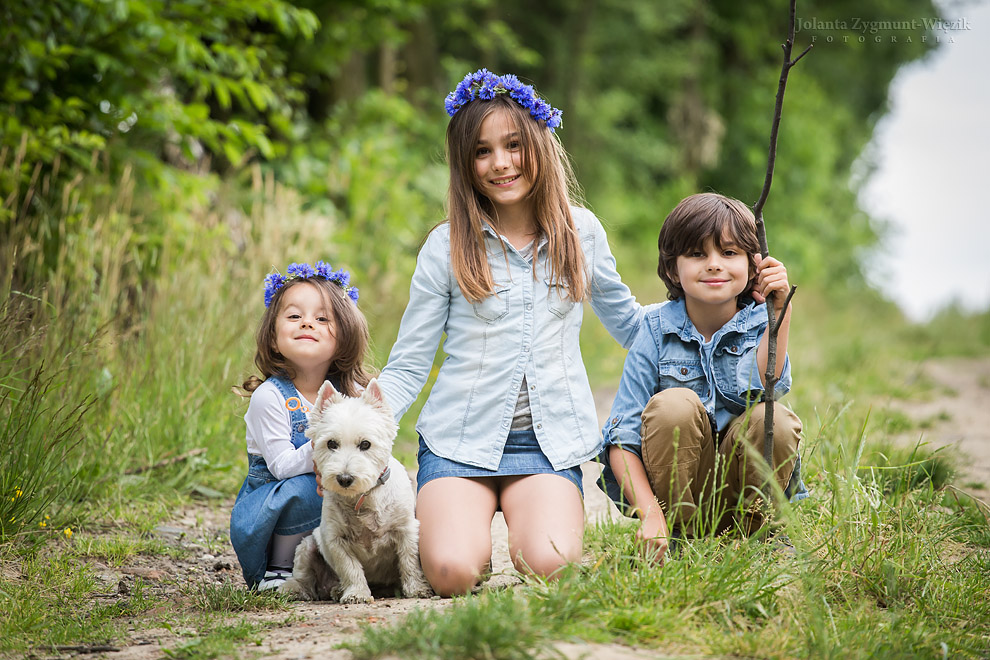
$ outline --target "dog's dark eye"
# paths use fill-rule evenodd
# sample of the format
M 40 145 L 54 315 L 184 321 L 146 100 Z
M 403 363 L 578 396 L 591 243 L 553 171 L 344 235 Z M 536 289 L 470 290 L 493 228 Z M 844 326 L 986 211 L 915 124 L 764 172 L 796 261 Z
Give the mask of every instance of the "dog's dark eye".
M 369 441 L 365 440 L 358 445 L 358 448 L 362 451 L 366 451 L 371 448 L 371 444 Z
M 339 442 L 333 439 L 330 439 L 327 443 L 328 449 L 332 450 L 336 450 L 339 446 Z

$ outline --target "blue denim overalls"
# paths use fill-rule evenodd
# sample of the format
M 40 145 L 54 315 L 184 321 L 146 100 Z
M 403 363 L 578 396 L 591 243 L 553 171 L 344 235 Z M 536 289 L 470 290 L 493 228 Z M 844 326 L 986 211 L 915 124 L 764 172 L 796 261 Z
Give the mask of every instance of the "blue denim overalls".
M 249 455 L 248 474 L 237 496 L 231 515 L 230 539 L 240 563 L 244 577 L 249 587 L 253 588 L 263 579 L 267 567 L 270 541 L 273 534 L 292 535 L 312 530 L 318 526 L 321 518 L 322 498 L 317 495 L 315 474 L 308 473 L 282 480 L 276 479 L 269 470 L 263 456 Z M 308 424 L 306 415 L 300 407 L 290 411 L 292 444 L 297 448 L 310 441 L 304 434 Z M 274 376 L 270 378 L 286 400 L 300 395 L 290 380 Z

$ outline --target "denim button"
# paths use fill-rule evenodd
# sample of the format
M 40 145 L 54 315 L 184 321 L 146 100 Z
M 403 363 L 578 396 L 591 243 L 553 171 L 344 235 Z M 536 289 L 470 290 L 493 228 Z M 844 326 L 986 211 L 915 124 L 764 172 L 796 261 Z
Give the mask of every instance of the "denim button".
M 679 372 L 683 375 L 687 375 L 688 374 L 688 370 L 686 367 L 682 367 Z
M 306 424 L 301 422 L 300 423 L 296 425 L 296 431 L 300 433 L 304 432 L 306 428 Z

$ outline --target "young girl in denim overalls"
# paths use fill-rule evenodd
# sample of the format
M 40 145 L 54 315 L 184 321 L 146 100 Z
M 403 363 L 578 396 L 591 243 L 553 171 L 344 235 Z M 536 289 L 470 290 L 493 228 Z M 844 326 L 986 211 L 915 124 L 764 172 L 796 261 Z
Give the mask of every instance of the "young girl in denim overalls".
M 323 381 L 330 380 L 339 391 L 354 397 L 370 380 L 363 367 L 368 344 L 368 330 L 364 316 L 357 308 L 357 289 L 350 287 L 347 271 L 334 271 L 322 261 L 315 265 L 291 264 L 285 276 L 275 273 L 266 277 L 265 311 L 258 330 L 255 363 L 265 380 L 252 376 L 242 386 L 252 397 L 245 417 L 249 470 L 232 510 L 230 537 L 248 586 L 262 590 L 275 589 L 290 576 L 295 548 L 320 522 L 322 501 L 313 472 L 312 445 L 304 434 L 309 410 Z
M 560 123 L 560 113 L 513 75 L 498 76 L 484 70 L 468 75 L 448 97 L 447 157 L 450 169 L 448 220 L 432 230 L 420 252 L 396 343 L 378 382 L 397 416 L 407 411 L 427 380 L 440 339 L 445 334 L 443 364 L 416 426 L 420 435 L 417 512 L 420 523 L 420 555 L 425 574 L 438 595 L 469 592 L 486 569 L 491 557 L 491 521 L 498 508 L 505 514 L 511 558 L 519 571 L 552 577 L 562 565 L 581 558 L 584 516 L 580 463 L 595 457 L 601 446 L 593 398 L 580 353 L 579 335 L 585 299 L 618 343 L 630 346 L 644 311 L 619 278 L 601 223 L 590 211 L 572 204 L 573 179 L 567 157 L 553 131 Z

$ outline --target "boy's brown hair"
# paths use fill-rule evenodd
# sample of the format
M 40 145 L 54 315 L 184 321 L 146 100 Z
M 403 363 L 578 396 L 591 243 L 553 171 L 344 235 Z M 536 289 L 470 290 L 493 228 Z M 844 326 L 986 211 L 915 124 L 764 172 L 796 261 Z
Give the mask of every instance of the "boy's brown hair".
M 254 363 L 261 373 L 263 378 L 252 375 L 242 384 L 242 389 L 251 394 L 266 379 L 275 375 L 283 375 L 291 379 L 295 377 L 291 367 L 277 349 L 277 320 L 282 310 L 282 301 L 287 291 L 296 285 L 309 284 L 318 289 L 334 321 L 333 332 L 336 343 L 334 354 L 325 378 L 330 381 L 346 396 L 357 396 L 370 380 L 365 364 L 369 345 L 369 334 L 367 322 L 363 314 L 340 286 L 321 277 L 313 277 L 304 279 L 294 279 L 287 282 L 275 293 L 259 324 L 256 339 L 257 349 Z
M 755 282 L 755 255 L 760 251 L 753 212 L 741 201 L 715 193 L 699 193 L 683 199 L 669 214 L 662 225 L 658 239 L 659 258 L 657 272 L 667 289 L 667 299 L 676 300 L 684 296 L 684 291 L 676 279 L 676 259 L 701 248 L 707 238 L 712 237 L 716 247 L 721 250 L 725 239 L 747 253 L 750 259 L 750 283 L 738 298 L 740 305 L 749 297 Z

